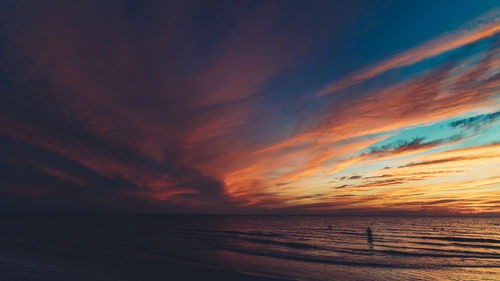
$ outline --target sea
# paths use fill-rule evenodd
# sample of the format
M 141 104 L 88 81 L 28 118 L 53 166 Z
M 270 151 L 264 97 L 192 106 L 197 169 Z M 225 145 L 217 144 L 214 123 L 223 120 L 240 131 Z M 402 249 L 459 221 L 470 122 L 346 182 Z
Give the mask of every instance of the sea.
M 0 214 L 0 280 L 236 280 L 244 277 L 248 280 L 341 280 L 500 280 L 500 218 L 457 217 L 323 216 L 171 215 L 155 214 Z M 372 240 L 368 239 L 367 228 L 372 231 Z

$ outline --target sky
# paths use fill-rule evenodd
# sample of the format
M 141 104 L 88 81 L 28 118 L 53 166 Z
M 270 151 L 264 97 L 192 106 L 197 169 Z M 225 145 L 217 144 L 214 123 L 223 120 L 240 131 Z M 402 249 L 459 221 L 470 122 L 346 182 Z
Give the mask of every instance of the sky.
M 126 212 L 304 214 L 417 214 L 432 215 L 500 214 L 500 6 L 497 1 L 66 1 L 5 1 L 0 1 L 0 201 L 0 212 Z

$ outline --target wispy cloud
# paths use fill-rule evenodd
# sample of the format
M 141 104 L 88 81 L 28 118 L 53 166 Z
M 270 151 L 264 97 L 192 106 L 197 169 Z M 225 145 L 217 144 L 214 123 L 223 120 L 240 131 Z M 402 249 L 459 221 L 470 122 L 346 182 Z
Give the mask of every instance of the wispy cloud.
M 423 43 L 420 45 L 400 54 L 379 63 L 373 66 L 354 73 L 342 79 L 333 82 L 329 84 L 317 94 L 320 96 L 337 92 L 342 90 L 350 86 L 366 81 L 392 69 L 408 66 L 439 55 L 454 49 L 462 47 L 475 42 L 495 35 L 500 32 L 500 10 L 494 10 L 470 23 L 464 28 Z
M 496 10 L 463 28 L 441 36 L 328 84 L 318 95 L 311 94 L 337 66 L 336 57 L 328 57 L 332 46 L 343 51 L 348 35 L 360 14 L 363 20 L 370 8 L 344 2 L 288 2 L 285 10 L 279 2 L 224 3 L 224 9 L 212 8 L 216 13 L 188 1 L 176 3 L 163 1 L 142 3 L 146 16 L 141 17 L 118 1 L 96 4 L 74 1 L 55 6 L 15 1 L 0 13 L 2 43 L 0 57 L 0 147 L 3 156 L 0 160 L 0 202 L 43 202 L 36 206 L 49 208 L 58 204 L 68 209 L 92 207 L 163 211 L 194 211 L 229 212 L 243 210 L 339 210 L 401 208 L 401 204 L 419 202 L 430 209 L 441 212 L 462 199 L 494 209 L 490 201 L 474 196 L 472 191 L 453 191 L 451 185 L 487 188 L 483 195 L 496 195 L 497 147 L 474 145 L 475 138 L 497 125 L 499 119 L 498 104 L 500 87 L 499 14 Z M 397 68 L 408 67 L 452 50 L 457 54 L 401 80 L 382 80 L 378 87 L 351 92 L 343 90 Z M 416 137 L 403 137 L 406 130 L 426 127 L 437 123 L 446 124 L 441 135 L 423 134 Z M 459 145 L 476 147 L 458 150 Z M 467 208 L 471 203 L 464 203 L 457 208 Z M 334 17 L 331 11 L 343 11 Z
M 356 195 L 357 200 L 352 204 L 371 205 L 379 205 L 390 210 L 398 205 L 410 204 L 417 204 L 423 208 L 430 208 L 434 205 L 448 206 L 453 207 L 454 212 L 476 212 L 481 209 L 480 200 L 473 204 L 466 198 L 476 198 L 490 196 L 498 196 L 500 179 L 497 175 L 499 168 L 499 143 L 449 150 L 432 154 L 417 156 L 405 160 L 408 164 L 398 166 L 393 168 L 371 171 L 369 170 L 358 176 L 353 182 L 351 177 L 343 180 L 350 180 L 350 184 L 345 184 L 341 189 L 336 191 L 337 194 L 347 194 Z M 374 201 L 372 195 L 386 195 L 385 200 L 378 200 Z M 440 197 L 446 197 L 448 200 L 435 200 Z M 358 200 L 367 197 L 363 204 Z
M 465 66 L 459 61 L 452 61 L 435 70 L 381 90 L 366 93 L 357 98 L 350 99 L 348 103 L 334 104 L 313 117 L 319 120 L 317 125 L 306 131 L 252 153 L 249 158 L 251 164 L 229 174 L 225 177 L 226 189 L 234 198 L 245 198 L 256 204 L 258 200 L 251 199 L 252 193 L 266 191 L 270 194 L 280 194 L 284 201 L 307 190 L 310 185 L 319 184 L 318 179 L 341 171 L 362 161 L 366 164 L 390 158 L 407 156 L 458 143 L 468 139 L 487 126 L 480 125 L 476 132 L 462 131 L 450 136 L 434 140 L 421 137 L 408 140 L 401 140 L 391 144 L 380 146 L 371 145 L 396 134 L 397 130 L 414 126 L 437 123 L 455 116 L 459 116 L 477 108 L 494 106 L 495 96 L 499 91 L 498 74 L 490 74 L 491 69 L 497 69 L 498 50 L 494 43 L 475 64 Z M 285 186 L 278 188 L 271 188 L 275 181 L 293 180 L 297 180 L 293 186 Z M 358 155 L 345 159 L 338 159 L 345 155 Z
M 462 128 L 478 130 L 500 119 L 500 111 L 493 113 L 489 114 L 485 114 L 468 118 L 463 119 L 451 122 L 450 126 L 454 128 Z

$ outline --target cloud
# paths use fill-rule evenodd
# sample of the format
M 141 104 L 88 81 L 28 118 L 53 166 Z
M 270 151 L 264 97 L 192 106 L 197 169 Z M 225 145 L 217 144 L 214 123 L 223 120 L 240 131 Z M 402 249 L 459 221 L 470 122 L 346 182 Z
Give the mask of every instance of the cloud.
M 458 55 L 433 68 L 400 82 L 389 81 L 379 89 L 319 97 L 307 94 L 315 82 L 301 76 L 316 66 L 313 62 L 326 43 L 345 44 L 342 34 L 364 10 L 354 5 L 332 3 L 292 4 L 286 10 L 275 3 L 225 3 L 222 11 L 218 5 L 183 2 L 147 2 L 134 8 L 117 1 L 96 4 L 76 1 L 57 4 L 12 2 L 1 14 L 0 94 L 0 138 L 3 157 L 0 161 L 0 207 L 38 210 L 169 211 L 173 212 L 194 211 L 227 212 L 266 210 L 325 210 L 380 209 L 400 204 L 375 190 L 408 184 L 407 194 L 421 189 L 410 184 L 439 176 L 419 169 L 434 166 L 442 175 L 459 171 L 480 158 L 458 159 L 466 155 L 445 155 L 386 164 L 392 167 L 379 174 L 356 173 L 332 180 L 330 174 L 358 164 L 407 157 L 458 142 L 470 136 L 468 132 L 438 139 L 422 137 L 381 145 L 376 144 L 409 127 L 431 124 L 458 117 L 475 110 L 495 106 L 500 84 L 498 42 L 485 42 L 484 49 L 474 54 L 458 49 Z M 388 70 L 409 65 L 433 56 L 498 35 L 494 19 L 467 31 L 459 31 L 431 41 L 336 83 L 343 87 L 369 79 Z M 498 115 L 486 115 L 455 121 L 453 128 L 480 130 L 491 125 Z M 490 185 L 494 180 L 476 179 L 470 185 Z M 341 10 L 343 15 L 331 18 L 331 10 Z M 307 84 L 303 94 L 298 84 Z M 303 106 L 305 99 L 314 106 Z
M 419 151 L 423 149 L 433 148 L 439 145 L 454 142 L 455 142 L 463 137 L 459 135 L 455 135 L 450 137 L 444 138 L 431 141 L 425 141 L 426 137 L 417 137 L 410 141 L 406 140 L 399 140 L 393 143 L 392 143 L 378 147 L 376 146 L 370 147 L 368 152 L 364 155 L 371 156 L 379 156 L 387 154 L 391 154 L 393 155 L 398 154 L 409 151 Z
M 0 133 L 10 144 L 45 156 L 36 158 L 37 167 L 11 167 L 17 176 L 24 168 L 29 173 L 40 173 L 39 190 L 46 192 L 45 201 L 61 203 L 58 194 L 61 185 L 79 187 L 80 207 L 107 204 L 121 208 L 128 203 L 151 210 L 203 210 L 226 212 L 244 209 L 245 200 L 230 197 L 231 191 L 226 185 L 230 180 L 229 175 L 246 164 L 247 156 L 263 145 L 253 136 L 262 135 L 262 120 L 270 120 L 278 114 L 265 104 L 266 92 L 275 80 L 281 79 L 314 49 L 326 34 L 333 34 L 359 13 L 359 8 L 346 6 L 344 15 L 332 20 L 324 5 L 332 8 L 339 6 L 322 3 L 299 5 L 301 9 L 283 9 L 275 3 L 230 3 L 207 5 L 201 3 L 152 1 L 131 6 L 119 0 L 100 4 L 77 2 L 51 4 L 14 2 L 1 12 L 2 40 L 0 67 Z M 16 187 L 28 188 L 36 183 L 23 184 L 9 178 L 12 188 L 3 190 L 10 195 Z M 287 180 L 275 182 L 277 187 L 289 187 Z M 61 191 L 61 197 L 78 199 L 70 194 Z M 267 202 L 272 202 L 274 197 L 267 195 Z M 49 159 L 57 158 L 57 163 L 50 163 Z M 64 164 L 71 163 L 71 169 L 66 169 Z M 50 188 L 55 181 L 57 188 Z M 105 197 L 116 199 L 100 200 Z
M 368 148 L 369 151 L 339 162 L 337 163 L 335 169 L 330 173 L 335 173 L 359 162 L 369 160 L 369 162 L 395 157 L 403 156 L 423 152 L 440 146 L 453 144 L 464 140 L 476 134 L 487 127 L 487 125 L 496 121 L 500 115 L 498 111 L 497 113 L 485 114 L 450 122 L 449 127 L 467 129 L 474 129 L 474 133 L 466 133 L 454 135 L 447 137 L 430 141 L 426 141 L 426 137 L 416 137 L 411 140 L 400 140 L 380 146 L 373 146 Z
M 85 180 L 79 178 L 66 173 L 61 171 L 59 171 L 49 167 L 39 167 L 43 170 L 49 174 L 53 176 L 62 181 L 68 181 L 81 186 L 85 186 L 86 184 Z
M 318 93 L 318 95 L 326 95 L 340 91 L 350 86 L 366 81 L 392 69 L 408 66 L 458 48 L 471 44 L 475 42 L 489 37 L 494 36 L 500 32 L 500 10 L 493 10 L 470 23 L 468 28 L 464 28 L 423 43 L 418 46 L 379 63 L 374 66 L 361 70 L 337 81 L 331 83 Z
M 472 129 L 477 130 L 478 130 L 500 119 L 500 111 L 497 112 L 489 114 L 485 114 L 459 120 L 451 122 L 449 125 L 454 128 Z
M 236 127 L 242 124 L 254 102 L 250 99 L 265 81 L 283 69 L 286 63 L 277 62 L 275 50 L 291 39 L 284 34 L 275 37 L 277 30 L 268 29 L 272 16 L 258 11 L 241 20 L 242 24 L 218 35 L 223 39 L 213 42 L 214 48 L 206 60 L 188 67 L 189 60 L 176 55 L 202 58 L 194 49 L 180 50 L 190 38 L 184 34 L 191 26 L 185 13 L 191 13 L 189 6 L 173 4 L 158 8 L 175 11 L 170 14 L 155 14 L 154 6 L 147 10 L 150 15 L 144 19 L 135 19 L 117 3 L 96 7 L 89 5 L 82 8 L 81 3 L 65 3 L 50 11 L 42 4 L 37 9 L 18 2 L 8 21 L 8 28 L 1 31 L 7 40 L 4 49 L 10 55 L 2 60 L 2 108 L 0 133 L 15 141 L 31 144 L 82 165 L 101 176 L 111 179 L 124 188 L 115 192 L 131 197 L 142 197 L 146 200 L 198 204 L 209 202 L 224 206 L 225 198 L 222 181 L 214 175 L 208 175 L 196 168 L 200 161 L 208 161 L 217 156 L 211 147 L 221 144 L 220 140 L 213 142 L 214 138 L 236 132 Z M 47 166 L 39 159 L 45 171 L 60 180 L 78 182 L 83 185 L 93 185 L 92 181 L 84 183 L 68 173 Z M 265 40 L 276 47 L 260 51 L 261 60 L 256 60 L 255 49 L 249 45 L 254 39 Z M 152 34 L 142 37 L 142 29 L 129 28 L 130 20 L 147 25 Z M 93 21 L 87 21 L 84 15 L 92 15 Z M 226 138 L 227 147 L 231 146 L 232 139 Z M 196 152 L 201 147 L 207 147 L 206 151 Z M 169 58 L 168 64 L 163 58 L 163 53 Z M 141 45 L 134 43 L 140 36 Z M 19 13 L 24 18 L 11 16 Z M 251 64 L 252 68 L 238 66 Z
M 348 187 L 348 185 L 341 185 L 337 186 L 329 187 L 332 189 L 340 189 Z
M 367 212 L 387 212 L 399 210 L 426 212 L 436 212 L 446 214 L 491 212 L 498 211 L 498 207 L 490 202 L 490 196 L 498 196 L 498 188 L 500 184 L 499 156 L 498 151 L 499 143 L 489 144 L 448 150 L 414 156 L 394 161 L 408 163 L 393 168 L 369 169 L 355 173 L 355 183 L 350 180 L 351 176 L 346 176 L 335 181 L 340 185 L 331 188 L 335 199 L 323 199 L 321 204 L 316 199 L 309 203 L 312 208 L 335 213 L 358 208 Z M 334 200 L 327 204 L 323 201 Z M 344 198 L 340 202 L 338 198 Z
M 429 150 L 443 145 L 447 145 L 461 141 L 465 137 L 462 135 L 456 135 L 431 141 L 425 141 L 426 137 L 417 137 L 412 140 L 399 140 L 395 142 L 380 146 L 372 146 L 368 148 L 369 151 L 336 163 L 335 168 L 329 173 L 331 174 L 339 172 L 362 161 L 364 161 L 368 163 L 384 159 L 409 155 Z M 357 175 L 349 177 L 349 179 L 357 179 L 361 177 Z
M 472 159 L 468 157 L 452 157 L 450 158 L 449 158 L 434 160 L 419 162 L 415 163 L 413 162 L 400 167 L 400 168 L 416 166 L 429 165 L 445 163 L 450 162 L 452 162 L 466 160 Z
M 492 106 L 499 89 L 497 74 L 491 72 L 498 64 L 498 52 L 497 43 L 493 42 L 473 63 L 465 63 L 467 56 L 465 50 L 462 58 L 452 58 L 435 69 L 421 74 L 409 80 L 388 86 L 383 89 L 370 91 L 342 99 L 337 96 L 331 96 L 332 103 L 326 102 L 322 109 L 309 116 L 310 120 L 305 124 L 316 124 L 297 131 L 293 135 L 254 152 L 247 159 L 248 164 L 226 175 L 225 185 L 232 198 L 244 198 L 257 205 L 259 201 L 251 195 L 256 192 L 279 195 L 284 202 L 305 191 L 312 184 L 318 184 L 318 179 L 341 171 L 364 160 L 370 163 L 398 156 L 402 157 L 457 143 L 472 136 L 467 132 L 435 140 L 429 140 L 422 138 L 396 142 L 387 146 L 377 147 L 353 157 L 342 160 L 342 155 L 351 155 L 369 148 L 374 144 L 396 134 L 393 132 L 409 127 L 434 124 L 478 108 Z M 295 184 L 289 187 L 271 188 L 279 181 L 294 180 Z
M 433 70 L 406 81 L 390 85 L 383 89 L 365 92 L 353 96 L 333 97 L 331 102 L 325 102 L 325 106 L 314 115 L 305 124 L 316 124 L 260 151 L 264 152 L 289 149 L 313 143 L 320 145 L 327 145 L 342 140 L 375 134 L 385 133 L 406 127 L 432 123 L 464 113 L 471 109 L 493 103 L 495 99 L 488 99 L 498 92 L 498 74 L 489 75 L 491 69 L 498 65 L 498 50 L 494 42 L 477 63 L 465 65 L 459 60 L 453 59 Z

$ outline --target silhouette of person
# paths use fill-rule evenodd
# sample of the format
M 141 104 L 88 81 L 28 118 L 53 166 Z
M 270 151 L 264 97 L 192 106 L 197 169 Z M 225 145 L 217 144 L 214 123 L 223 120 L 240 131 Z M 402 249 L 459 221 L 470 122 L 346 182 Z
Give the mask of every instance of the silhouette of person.
M 367 239 L 370 244 L 373 243 L 373 236 L 372 231 L 370 227 L 367 227 L 367 231 L 366 229 L 367 235 Z
M 330 225 L 328 225 L 328 229 L 331 230 L 332 228 L 332 226 Z

